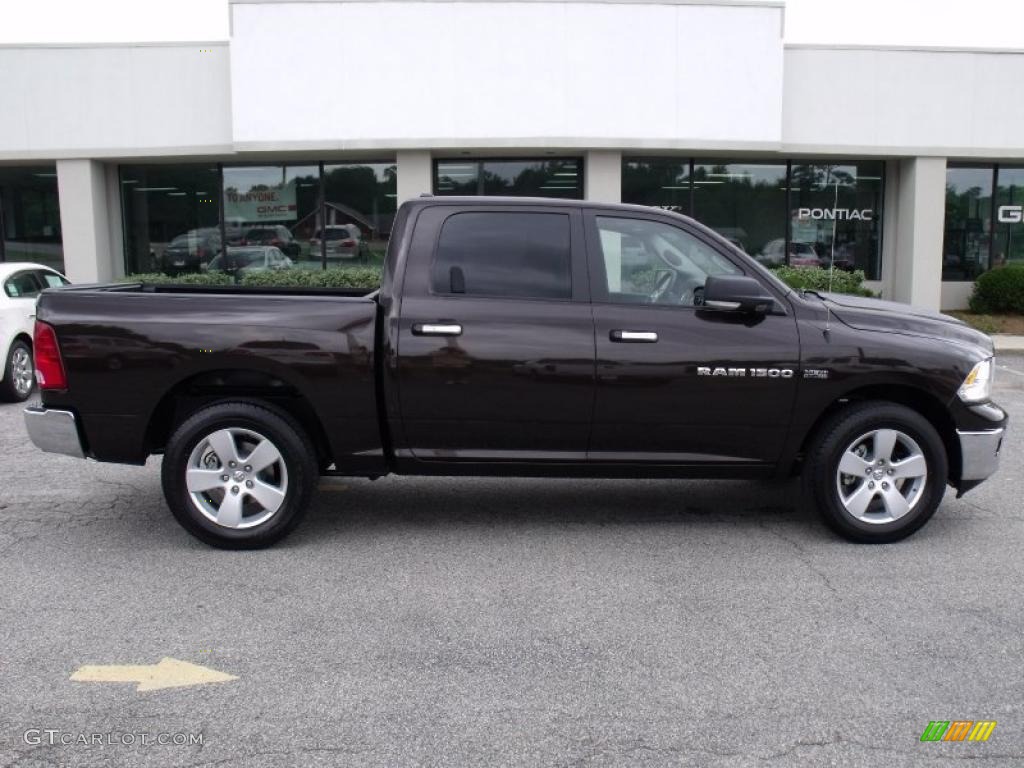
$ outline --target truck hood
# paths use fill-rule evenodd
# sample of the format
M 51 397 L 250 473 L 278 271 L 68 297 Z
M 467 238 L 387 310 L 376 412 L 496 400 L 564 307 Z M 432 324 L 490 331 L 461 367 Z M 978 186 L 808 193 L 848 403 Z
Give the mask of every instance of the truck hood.
M 821 297 L 839 319 L 847 325 L 860 330 L 891 332 L 935 338 L 980 348 L 989 355 L 993 354 L 993 342 L 987 335 L 972 328 L 956 318 L 934 311 L 901 303 L 844 294 L 820 293 Z

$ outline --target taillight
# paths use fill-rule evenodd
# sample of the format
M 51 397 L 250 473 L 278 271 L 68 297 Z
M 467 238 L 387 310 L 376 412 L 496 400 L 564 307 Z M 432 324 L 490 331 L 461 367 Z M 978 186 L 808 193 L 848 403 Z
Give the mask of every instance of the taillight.
M 36 374 L 39 386 L 44 390 L 61 390 L 67 388 L 66 376 L 59 349 L 56 334 L 52 326 L 44 322 L 36 320 L 34 330 L 34 350 Z
M 281 247 L 285 244 L 279 239 L 275 238 L 271 240 L 270 245 L 276 247 Z
M 345 239 L 340 242 L 341 247 L 354 247 L 356 242 L 352 239 Z
M 206 251 L 202 246 L 196 248 L 196 258 L 202 259 L 206 257 Z

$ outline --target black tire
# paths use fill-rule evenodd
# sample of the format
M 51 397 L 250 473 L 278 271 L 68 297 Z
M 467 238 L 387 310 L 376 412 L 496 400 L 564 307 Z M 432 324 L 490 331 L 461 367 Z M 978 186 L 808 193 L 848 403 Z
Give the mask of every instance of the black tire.
M 25 342 L 21 340 L 16 340 L 10 345 L 3 369 L 3 378 L 0 384 L 0 399 L 9 402 L 23 402 L 30 397 L 35 388 L 34 379 L 30 380 L 27 390 L 19 386 L 25 380 L 18 374 L 27 357 L 28 371 L 34 376 L 34 364 L 31 347 Z M 19 371 L 14 370 L 18 367 Z
M 162 463 L 162 483 L 166 501 L 177 521 L 192 535 L 210 545 L 225 549 L 257 549 L 279 542 L 298 524 L 309 506 L 318 478 L 316 450 L 300 425 L 288 414 L 250 403 L 228 402 L 210 406 L 195 413 L 179 425 L 168 442 Z M 254 445 L 260 442 L 258 438 L 265 438 L 276 451 L 277 460 L 264 471 L 244 472 L 246 459 L 256 453 L 246 453 L 247 444 Z M 229 473 L 218 476 L 229 478 L 228 482 L 206 491 L 190 492 L 186 482 L 188 469 Z M 227 467 L 207 439 L 223 430 L 229 430 L 237 453 L 238 467 Z M 231 487 L 237 489 L 239 512 L 235 524 L 244 527 L 225 527 L 209 517 L 228 500 Z M 282 502 L 273 512 L 260 506 L 255 494 L 269 486 Z M 194 464 L 198 456 L 202 465 Z
M 931 423 L 920 414 L 905 406 L 883 401 L 871 401 L 852 405 L 834 415 L 823 424 L 806 455 L 804 475 L 806 493 L 827 525 L 842 536 L 852 541 L 864 543 L 889 543 L 905 538 L 920 529 L 933 515 L 944 496 L 948 475 L 948 459 L 943 441 Z M 902 435 L 892 456 L 900 451 L 911 452 L 906 446 L 913 440 L 923 457 L 927 471 L 915 492 L 912 479 L 899 480 L 903 487 L 893 485 L 886 465 L 877 469 L 871 466 L 876 457 L 866 452 L 865 478 L 856 480 L 853 474 L 839 476 L 840 463 L 850 448 L 860 437 L 877 430 L 895 430 Z M 881 489 L 884 483 L 888 494 L 894 489 L 906 499 L 916 498 L 909 511 L 896 519 L 884 520 L 896 516 L 889 513 Z M 851 500 L 854 491 L 863 490 L 862 486 L 869 488 L 863 492 L 871 498 L 870 506 L 860 518 L 844 506 L 839 487 L 848 488 L 846 499 Z M 857 451 L 868 445 L 866 441 L 857 445 Z

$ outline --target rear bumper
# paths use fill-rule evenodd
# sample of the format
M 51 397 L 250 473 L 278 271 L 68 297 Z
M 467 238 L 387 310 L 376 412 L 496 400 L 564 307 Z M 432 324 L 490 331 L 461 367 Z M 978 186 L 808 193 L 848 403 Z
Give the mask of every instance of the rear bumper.
M 62 454 L 85 459 L 85 455 L 75 414 L 67 410 L 50 409 L 40 406 L 30 406 L 24 410 L 25 425 L 30 438 L 37 447 L 46 452 Z
M 960 447 L 962 460 L 960 481 L 974 485 L 990 476 L 997 470 L 999 463 L 999 455 L 1006 428 L 1001 427 L 997 429 L 980 431 L 957 431 Z

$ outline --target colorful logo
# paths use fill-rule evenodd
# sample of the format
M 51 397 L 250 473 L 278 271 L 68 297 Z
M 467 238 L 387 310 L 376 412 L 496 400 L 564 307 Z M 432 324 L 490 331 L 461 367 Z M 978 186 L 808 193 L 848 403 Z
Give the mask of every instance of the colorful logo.
M 997 721 L 930 721 L 921 736 L 919 741 L 926 742 L 947 741 L 951 742 L 974 741 L 983 742 L 988 740 L 996 725 Z

